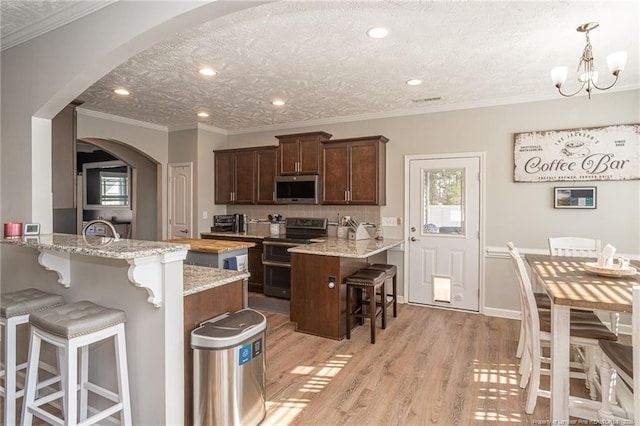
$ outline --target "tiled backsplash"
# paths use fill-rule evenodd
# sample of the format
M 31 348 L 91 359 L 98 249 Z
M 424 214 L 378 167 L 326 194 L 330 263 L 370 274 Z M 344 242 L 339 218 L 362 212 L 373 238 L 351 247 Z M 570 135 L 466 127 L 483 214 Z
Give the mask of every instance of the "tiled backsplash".
M 270 205 L 266 206 L 258 205 L 227 205 L 227 214 L 246 214 L 249 219 L 267 219 L 269 215 L 281 214 L 283 218 L 290 217 L 318 217 L 327 218 L 330 223 L 336 222 L 338 218 L 339 213 L 340 217 L 347 216 L 354 216 L 361 222 L 367 222 L 379 225 L 381 220 L 379 206 L 335 206 L 313 205 Z

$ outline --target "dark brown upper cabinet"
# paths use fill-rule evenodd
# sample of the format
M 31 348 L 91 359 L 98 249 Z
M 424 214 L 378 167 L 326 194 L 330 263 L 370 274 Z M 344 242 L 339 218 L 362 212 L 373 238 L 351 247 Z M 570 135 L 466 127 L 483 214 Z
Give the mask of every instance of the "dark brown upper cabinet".
M 320 144 L 330 139 L 332 135 L 325 132 L 311 132 L 307 133 L 295 134 L 276 136 L 279 141 L 279 158 L 278 175 L 284 175 L 315 174 L 320 174 Z
M 277 173 L 277 158 L 278 146 L 270 146 L 268 147 L 255 149 L 256 179 L 256 204 L 275 204 L 275 177 Z
M 323 204 L 376 205 L 386 205 L 386 144 L 389 140 L 385 137 L 380 135 L 364 137 L 326 141 L 322 142 L 322 162 L 321 173 L 323 181 Z
M 255 195 L 254 188 L 254 150 L 237 149 L 239 150 L 214 150 L 215 195 L 215 204 L 253 204 Z

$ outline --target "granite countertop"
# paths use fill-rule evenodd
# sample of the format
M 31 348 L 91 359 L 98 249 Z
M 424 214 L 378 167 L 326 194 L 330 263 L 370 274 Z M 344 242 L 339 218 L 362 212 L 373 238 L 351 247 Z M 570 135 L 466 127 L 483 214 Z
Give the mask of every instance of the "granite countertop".
M 390 239 L 376 240 L 372 239 L 362 240 L 353 240 L 331 237 L 327 237 L 324 241 L 301 245 L 291 248 L 287 251 L 294 253 L 298 253 L 351 258 L 366 258 L 394 247 L 401 245 L 405 241 L 400 239 Z
M 166 242 L 185 244 L 189 245 L 191 251 L 210 253 L 219 254 L 243 249 L 247 249 L 256 245 L 255 243 L 247 242 L 222 240 L 208 239 L 184 238 L 178 238 L 174 239 L 166 240 Z
M 169 253 L 181 252 L 189 249 L 189 245 L 154 241 L 123 239 L 116 240 L 110 237 L 82 236 L 83 235 L 54 233 L 35 236 L 27 236 L 12 238 L 3 238 L 0 243 L 43 250 L 62 252 L 92 256 L 127 260 Z
M 213 288 L 248 278 L 251 275 L 247 272 L 242 272 L 231 270 L 206 267 L 183 264 L 183 297 Z

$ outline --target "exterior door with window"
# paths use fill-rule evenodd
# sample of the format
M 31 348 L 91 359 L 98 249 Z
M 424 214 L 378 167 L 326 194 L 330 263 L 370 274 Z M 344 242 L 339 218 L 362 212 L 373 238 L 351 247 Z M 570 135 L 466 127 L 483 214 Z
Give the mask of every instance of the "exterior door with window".
M 480 157 L 440 157 L 409 160 L 409 278 L 408 299 L 409 303 L 437 306 L 472 311 L 479 311 L 480 219 Z

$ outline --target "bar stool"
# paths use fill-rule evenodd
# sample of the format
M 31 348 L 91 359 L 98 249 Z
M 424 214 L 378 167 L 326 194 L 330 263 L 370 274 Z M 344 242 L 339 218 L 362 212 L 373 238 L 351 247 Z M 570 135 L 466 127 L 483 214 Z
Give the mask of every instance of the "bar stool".
M 370 317 L 371 329 L 371 343 L 375 345 L 375 319 L 378 315 L 382 315 L 382 329 L 386 328 L 386 305 L 383 298 L 381 303 L 376 303 L 376 292 L 380 291 L 381 295 L 384 295 L 384 287 L 386 275 L 383 271 L 362 269 L 357 272 L 346 279 L 347 291 L 347 319 L 346 323 L 347 329 L 345 338 L 350 339 L 351 331 L 351 316 L 359 318 L 362 324 L 366 317 Z M 354 289 L 358 290 L 357 307 L 352 310 L 351 294 Z M 369 307 L 368 313 L 365 313 L 364 304 L 362 295 L 363 291 L 367 294 Z
M 18 326 L 29 323 L 29 315 L 34 312 L 65 304 L 62 296 L 44 292 L 34 288 L 21 290 L 7 293 L 0 295 L 0 325 L 3 329 L 2 337 L 4 356 L 4 369 L 0 371 L 0 376 L 4 378 L 4 387 L 0 387 L 0 393 L 4 398 L 4 425 L 16 425 L 16 400 L 24 395 L 24 389 L 18 389 L 17 377 L 18 373 L 26 368 L 26 362 L 18 365 L 16 351 Z M 40 367 L 52 374 L 58 374 L 53 366 L 41 362 Z M 42 385 L 47 386 L 56 382 L 54 380 Z
M 32 425 L 33 415 L 51 424 L 60 425 L 87 425 L 96 423 L 120 411 L 121 424 L 132 425 L 129 389 L 124 324 L 126 320 L 125 312 L 100 306 L 88 301 L 79 301 L 32 314 L 29 320 L 31 327 L 31 334 L 23 410 L 23 425 Z M 89 345 L 114 337 L 116 361 L 117 394 L 88 380 L 89 360 Z M 38 379 L 37 365 L 42 341 L 50 343 L 58 348 L 62 378 L 61 390 L 48 395 L 36 398 L 36 386 Z M 89 391 L 113 402 L 112 406 L 99 410 L 88 419 L 88 395 Z M 67 417 L 63 420 L 40 407 L 61 398 L 63 399 L 63 412 Z M 80 379 L 78 384 L 78 349 L 80 349 Z M 80 424 L 78 420 L 78 388 L 80 392 Z
M 378 263 L 369 265 L 366 269 L 380 270 L 384 271 L 386 275 L 386 279 L 392 279 L 392 292 L 390 296 L 385 284 L 385 295 L 387 306 L 392 305 L 393 307 L 393 317 L 397 317 L 397 269 L 396 265 L 390 264 L 384 264 Z

